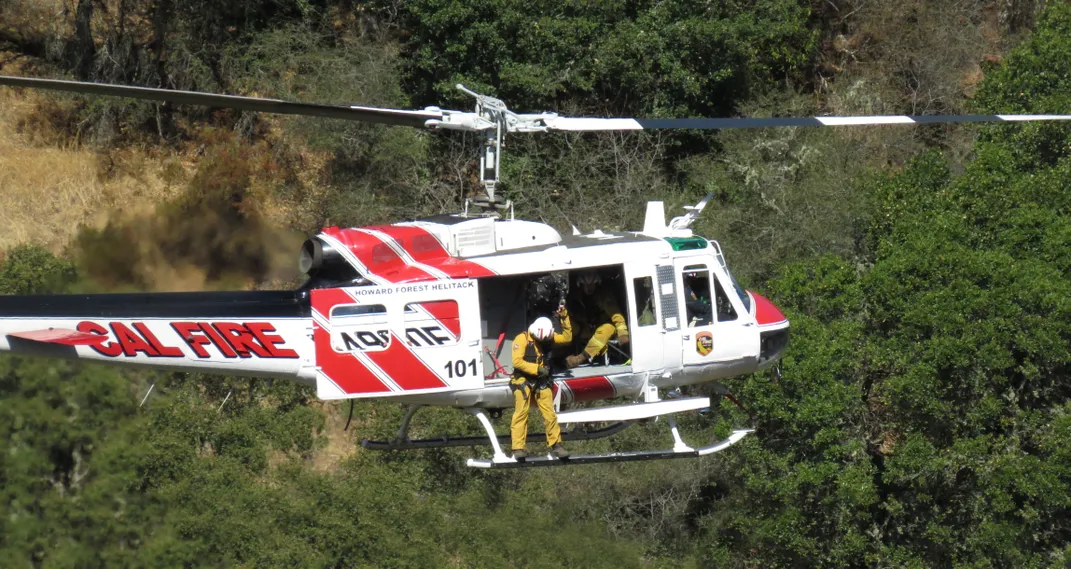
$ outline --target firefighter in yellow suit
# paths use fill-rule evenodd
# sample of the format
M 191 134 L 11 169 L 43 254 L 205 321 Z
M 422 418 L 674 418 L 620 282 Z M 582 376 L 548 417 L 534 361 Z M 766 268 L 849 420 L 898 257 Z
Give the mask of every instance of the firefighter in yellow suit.
M 511 424 L 512 451 L 515 460 L 522 461 L 528 456 L 525 450 L 527 434 L 529 410 L 533 400 L 537 404 L 544 419 L 547 442 L 553 456 L 566 459 L 569 455 L 563 447 L 553 401 L 552 382 L 547 360 L 554 345 L 566 345 L 572 342 L 572 328 L 568 313 L 563 305 L 558 312 L 561 322 L 561 333 L 555 333 L 552 321 L 546 317 L 537 318 L 527 330 L 516 336 L 512 348 L 513 373 L 510 385 L 515 401 L 515 410 Z
M 587 363 L 606 352 L 608 348 L 608 342 L 615 337 L 624 349 L 630 341 L 629 332 L 623 312 L 609 293 L 599 290 L 601 279 L 597 272 L 589 270 L 580 274 L 577 280 L 578 286 L 570 296 L 569 305 L 574 308 L 574 312 L 577 318 L 580 337 L 590 337 L 581 353 L 566 357 L 566 366 L 571 368 Z

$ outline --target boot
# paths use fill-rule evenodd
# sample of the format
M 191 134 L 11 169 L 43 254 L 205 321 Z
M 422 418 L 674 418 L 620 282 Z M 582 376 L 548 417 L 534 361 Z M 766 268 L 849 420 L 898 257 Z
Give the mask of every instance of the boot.
M 524 462 L 527 457 L 527 452 L 523 449 L 515 449 L 512 454 L 512 456 L 516 461 L 520 462 Z
M 566 357 L 565 361 L 567 368 L 574 368 L 578 366 L 586 363 L 589 361 L 587 352 L 582 352 L 578 354 Z
M 565 459 L 569 457 L 570 453 L 564 448 L 563 444 L 559 442 L 551 447 L 551 454 L 556 458 L 561 459 Z

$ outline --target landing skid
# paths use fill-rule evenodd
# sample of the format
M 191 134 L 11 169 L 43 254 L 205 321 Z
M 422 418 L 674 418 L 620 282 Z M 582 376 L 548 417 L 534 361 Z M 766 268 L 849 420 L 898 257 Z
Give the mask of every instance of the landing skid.
M 738 442 L 751 432 L 751 429 L 733 431 L 731 435 L 726 439 L 709 446 L 687 450 L 670 450 L 638 451 L 585 455 L 573 455 L 566 459 L 559 459 L 549 456 L 530 457 L 521 462 L 508 457 L 498 460 L 469 459 L 466 465 L 470 467 L 491 469 L 522 468 L 548 466 L 559 466 L 600 463 L 629 462 L 652 460 L 662 460 L 682 458 L 693 458 L 719 452 Z
M 400 450 L 478 446 L 491 445 L 487 436 L 475 436 L 453 437 L 445 436 L 437 438 L 412 440 L 406 439 L 389 441 L 365 440 L 361 442 L 362 447 L 371 450 Z M 619 422 L 600 429 L 562 432 L 561 436 L 564 441 L 576 441 L 593 440 L 614 435 L 633 424 L 629 422 Z M 527 443 L 538 443 L 545 442 L 547 436 L 543 433 L 529 433 L 526 439 Z M 510 435 L 496 435 L 500 445 L 509 444 L 511 440 Z
M 586 455 L 575 455 L 565 459 L 557 459 L 550 455 L 528 458 L 520 462 L 504 453 L 491 424 L 485 413 L 478 409 L 469 409 L 483 425 L 494 450 L 493 456 L 490 460 L 482 459 L 467 459 L 467 466 L 477 468 L 521 468 L 545 466 L 560 466 L 607 462 L 625 462 L 651 460 L 662 460 L 680 458 L 694 458 L 720 452 L 735 444 L 751 433 L 753 429 L 734 430 L 729 437 L 705 447 L 695 448 L 688 446 L 681 437 L 674 417 L 670 415 L 665 415 L 674 441 L 674 448 L 667 450 L 619 452 L 613 453 Z
M 490 445 L 493 451 L 492 459 L 468 459 L 466 463 L 468 467 L 489 469 L 520 468 L 671 459 L 700 457 L 720 452 L 737 443 L 754 430 L 750 429 L 736 429 L 725 439 L 702 447 L 694 448 L 686 444 L 681 437 L 672 410 L 665 407 L 667 402 L 656 402 L 600 408 L 593 417 L 595 421 L 606 421 L 610 417 L 624 418 L 602 428 L 591 430 L 579 429 L 561 433 L 564 441 L 592 440 L 611 436 L 634 424 L 634 419 L 656 412 L 665 417 L 674 443 L 673 448 L 664 450 L 631 451 L 600 454 L 574 455 L 561 460 L 550 455 L 530 457 L 519 462 L 505 453 L 503 447 L 509 448 L 510 435 L 497 435 L 485 410 L 476 408 L 466 409 L 475 416 L 484 429 L 486 436 L 444 437 L 428 439 L 410 440 L 407 434 L 412 418 L 423 406 L 411 406 L 403 419 L 396 437 L 390 441 L 362 440 L 362 447 L 371 450 L 399 450 Z M 539 443 L 545 439 L 545 434 L 529 434 L 526 442 Z M 567 412 L 562 418 L 575 419 L 578 423 L 589 417 L 567 417 Z M 687 401 L 681 401 L 681 411 L 689 406 Z
M 362 448 L 379 451 L 480 446 L 492 444 L 487 436 L 470 436 L 454 437 L 446 436 L 427 439 L 410 440 L 407 434 L 412 418 L 423 406 L 412 406 L 406 414 L 395 438 L 390 441 L 382 441 L 365 439 L 361 441 Z M 634 423 L 619 421 L 599 429 L 577 429 L 560 433 L 563 441 L 578 441 L 593 440 L 615 435 Z M 542 433 L 529 433 L 525 442 L 532 443 L 539 443 L 546 440 L 546 435 Z M 497 445 L 508 445 L 511 440 L 509 434 L 495 436 Z

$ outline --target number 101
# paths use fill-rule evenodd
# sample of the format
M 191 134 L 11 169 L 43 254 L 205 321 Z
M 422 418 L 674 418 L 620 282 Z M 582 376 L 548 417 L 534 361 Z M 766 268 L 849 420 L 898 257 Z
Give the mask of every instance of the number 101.
M 477 375 L 476 359 L 474 358 L 467 362 L 463 360 L 458 360 L 447 362 L 444 368 L 449 379 L 465 377 L 468 375 Z

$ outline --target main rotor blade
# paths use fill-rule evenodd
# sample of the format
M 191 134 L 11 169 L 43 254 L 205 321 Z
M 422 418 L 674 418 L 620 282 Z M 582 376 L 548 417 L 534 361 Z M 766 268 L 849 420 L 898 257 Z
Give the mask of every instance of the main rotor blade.
M 875 116 L 829 117 L 743 118 L 638 119 L 626 118 L 589 118 L 547 117 L 543 119 L 548 131 L 614 131 L 660 129 L 725 129 L 779 127 L 915 124 L 1048 121 L 1071 121 L 1071 115 L 927 115 L 923 116 Z
M 416 111 L 356 106 L 339 106 L 293 102 L 273 99 L 215 94 L 176 90 L 59 80 L 0 76 L 0 85 L 56 90 L 97 95 L 115 96 L 186 104 L 190 104 L 274 113 L 325 117 L 404 126 L 424 127 L 427 120 L 442 120 L 444 114 L 435 110 Z

